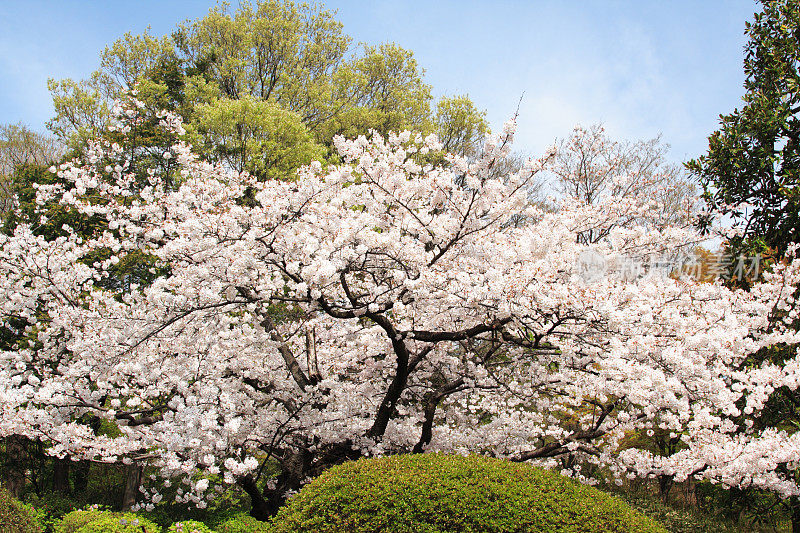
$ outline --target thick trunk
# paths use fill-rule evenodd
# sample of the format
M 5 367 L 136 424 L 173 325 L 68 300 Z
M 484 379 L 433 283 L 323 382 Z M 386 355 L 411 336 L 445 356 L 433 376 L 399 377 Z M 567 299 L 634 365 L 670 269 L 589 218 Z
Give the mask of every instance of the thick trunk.
M 442 398 L 459 390 L 464 384 L 464 378 L 459 379 L 449 382 L 434 391 L 431 391 L 425 395 L 424 408 L 424 419 L 420 439 L 413 449 L 414 454 L 422 453 L 431 440 L 435 414 L 438 405 Z
M 800 533 L 800 498 L 795 496 L 790 498 L 791 514 L 791 519 L 792 533 Z
M 409 352 L 404 342 L 387 319 L 380 315 L 369 315 L 375 322 L 386 330 L 392 340 L 393 348 L 397 358 L 397 369 L 394 377 L 388 388 L 383 400 L 376 414 L 376 419 L 366 435 L 377 440 L 382 439 L 388 424 L 394 413 L 396 405 L 406 386 L 409 373 L 408 366 L 410 358 Z
M 673 485 L 673 476 L 669 475 L 660 475 L 658 478 L 659 489 L 659 493 L 663 504 L 667 504 L 669 500 L 669 494 Z
M 281 472 L 275 481 L 274 488 L 270 489 L 266 489 L 262 492 L 262 496 L 267 500 L 270 516 L 274 515 L 278 510 L 284 504 L 286 499 L 285 495 L 287 491 L 296 491 L 301 488 L 303 480 L 311 475 L 312 463 L 314 456 L 307 450 L 301 449 L 299 450 L 287 451 L 281 462 Z
M 302 450 L 297 452 L 288 452 L 281 462 L 281 473 L 276 480 L 273 488 L 261 491 L 253 478 L 249 475 L 240 478 L 236 481 L 248 495 L 251 501 L 250 515 L 258 520 L 265 521 L 275 514 L 285 502 L 285 495 L 288 490 L 298 490 L 303 480 L 309 471 L 312 457 L 308 451 Z
M 251 501 L 250 515 L 254 518 L 261 521 L 266 521 L 274 514 L 273 507 L 262 494 L 252 477 L 248 475 L 237 480 L 237 482 L 248 495 Z
M 21 494 L 25 484 L 24 472 L 23 467 L 25 459 L 25 451 L 26 441 L 25 437 L 13 435 L 6 438 L 6 453 L 8 462 L 6 466 L 6 488 L 13 497 L 18 498 Z
M 425 446 L 429 444 L 432 438 L 432 431 L 436 407 L 438 403 L 438 398 L 427 398 L 425 403 L 424 412 L 424 419 L 422 427 L 420 439 L 414 447 L 412 453 L 418 454 L 424 452 Z
M 287 450 L 281 460 L 281 472 L 268 489 L 260 490 L 255 480 L 249 475 L 237 479 L 237 484 L 249 495 L 251 502 L 250 515 L 259 520 L 264 521 L 276 514 L 286 501 L 285 495 L 287 491 L 298 491 L 306 478 L 315 478 L 332 466 L 343 463 L 348 460 L 354 460 L 362 456 L 359 451 L 353 449 L 350 442 L 343 442 L 322 447 L 315 455 L 305 449 Z
M 142 468 L 139 464 L 134 463 L 127 466 L 125 469 L 126 476 L 122 504 L 122 511 L 128 511 L 134 505 L 139 493 L 139 488 L 141 480 Z
M 53 491 L 64 494 L 68 494 L 70 491 L 69 478 L 70 466 L 70 462 L 69 458 L 60 459 L 55 457 L 53 468 Z

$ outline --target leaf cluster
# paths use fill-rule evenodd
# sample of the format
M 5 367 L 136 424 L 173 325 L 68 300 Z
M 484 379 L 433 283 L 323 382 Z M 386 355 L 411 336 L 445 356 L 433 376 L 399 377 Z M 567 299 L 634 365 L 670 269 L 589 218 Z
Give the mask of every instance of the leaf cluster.
M 422 454 L 360 460 L 332 468 L 306 487 L 284 507 L 272 521 L 275 531 L 340 531 L 443 532 L 447 531 L 516 532 L 648 532 L 665 531 L 660 525 L 631 509 L 621 501 L 598 490 L 575 482 L 556 473 L 521 464 L 476 456 L 463 457 L 438 454 Z

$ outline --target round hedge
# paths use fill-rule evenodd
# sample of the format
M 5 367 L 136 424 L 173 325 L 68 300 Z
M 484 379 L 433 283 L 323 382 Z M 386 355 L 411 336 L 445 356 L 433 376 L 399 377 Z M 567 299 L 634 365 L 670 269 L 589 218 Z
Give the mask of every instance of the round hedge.
M 81 509 L 70 512 L 64 515 L 62 519 L 54 525 L 54 533 L 76 533 L 82 527 L 90 523 L 105 517 L 114 517 L 116 514 L 106 510 L 86 509 Z
M 269 523 L 263 522 L 257 520 L 248 514 L 241 513 L 234 516 L 223 522 L 215 527 L 216 533 L 265 533 L 269 531 Z
M 0 489 L 0 532 L 29 533 L 39 533 L 45 530 L 38 518 L 34 510 L 28 505 L 22 503 L 14 499 L 5 491 Z
M 88 523 L 77 530 L 76 533 L 160 533 L 161 529 L 158 525 L 146 519 L 131 513 L 119 514 L 115 513 L 110 515 L 105 515 Z
M 186 520 L 174 523 L 167 529 L 167 533 L 216 533 L 216 532 L 203 523 L 195 520 Z
M 553 472 L 523 464 L 476 456 L 463 457 L 438 454 L 422 454 L 358 460 L 332 468 L 301 490 L 272 520 L 273 532 L 331 532 L 364 533 L 369 532 L 424 533 L 464 532 L 571 533 L 576 532 L 667 533 L 659 524 L 635 511 L 618 499 Z

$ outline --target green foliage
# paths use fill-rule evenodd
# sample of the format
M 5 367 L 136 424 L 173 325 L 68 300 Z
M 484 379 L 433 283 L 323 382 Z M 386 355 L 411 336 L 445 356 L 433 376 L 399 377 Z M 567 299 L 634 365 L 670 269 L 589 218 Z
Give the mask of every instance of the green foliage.
M 634 490 L 628 490 L 619 492 L 619 497 L 626 501 L 631 507 L 663 524 L 666 529 L 673 533 L 743 533 L 747 531 L 753 531 L 749 528 L 737 528 L 732 522 L 710 512 L 702 513 L 695 510 L 684 509 L 662 503 L 655 495 L 648 494 Z
M 334 20 L 332 14 L 317 6 L 299 5 L 289 1 L 262 0 L 255 3 L 243 2 L 235 13 L 231 14 L 227 5 L 222 4 L 211 9 L 205 18 L 182 24 L 173 36 L 181 55 L 191 66 L 193 71 L 216 83 L 221 97 L 236 99 L 249 95 L 259 99 L 280 101 L 287 108 L 305 115 L 314 113 L 314 104 L 329 93 L 330 75 L 342 61 L 350 45 L 350 38 L 342 33 L 342 24 Z
M 171 525 L 167 530 L 168 533 L 217 533 L 201 522 L 192 520 L 187 521 L 177 522 Z
M 342 135 L 350 139 L 374 130 L 382 134 L 407 129 L 424 132 L 431 131 L 431 87 L 422 81 L 423 72 L 414 58 L 412 52 L 389 42 L 377 47 L 364 46 L 363 56 L 356 57 L 352 63 L 343 67 L 337 73 L 336 80 L 341 109 L 328 120 L 320 123 L 316 129 L 320 142 L 329 142 L 334 135 Z
M 270 528 L 269 523 L 260 521 L 245 513 L 241 513 L 232 517 L 216 526 L 217 533 L 266 533 Z
M 783 522 L 791 518 L 792 510 L 792 498 L 786 499 L 773 492 L 752 487 L 746 488 L 729 488 L 706 482 L 695 485 L 696 500 L 700 510 L 704 516 L 711 516 L 717 522 L 721 524 L 729 524 L 730 529 L 734 531 L 734 524 L 742 531 L 773 531 Z
M 128 33 L 104 49 L 101 55 L 101 71 L 104 75 L 104 83 L 121 88 L 132 87 L 141 79 L 157 76 L 157 72 L 162 69 L 169 58 L 175 56 L 174 46 L 172 40 L 166 36 L 159 38 L 151 35 L 148 27 L 142 35 L 134 35 Z
M 489 126 L 486 120 L 486 111 L 480 111 L 466 95 L 442 98 L 438 103 L 435 119 L 436 132 L 445 152 L 467 155 L 475 155 L 485 134 L 489 131 Z
M 477 456 L 462 457 L 437 454 L 424 454 L 360 460 L 332 468 L 308 485 L 275 516 L 272 522 L 275 532 L 319 531 L 352 533 L 373 531 L 420 532 L 471 531 L 478 532 L 661 532 L 666 531 L 654 521 L 634 511 L 620 500 L 591 487 L 581 485 L 556 473 L 521 464 Z
M 49 240 L 68 234 L 62 227 L 66 224 L 71 230 L 83 236 L 90 236 L 102 226 L 98 218 L 81 215 L 57 202 L 50 202 L 42 206 L 36 205 L 36 190 L 34 185 L 48 185 L 61 183 L 60 179 L 46 167 L 34 164 L 24 164 L 17 167 L 12 177 L 11 191 L 17 195 L 18 208 L 16 213 L 12 212 L 5 218 L 3 230 L 9 234 L 21 222 L 31 223 L 35 233 Z
M 60 523 L 64 516 L 82 507 L 82 504 L 76 500 L 61 493 L 55 492 L 51 492 L 38 496 L 32 494 L 28 497 L 27 501 L 37 512 L 43 525 L 47 531 L 53 531 L 56 524 Z
M 96 72 L 88 80 L 77 82 L 70 79 L 57 80 L 53 79 L 48 79 L 48 89 L 51 94 L 56 116 L 47 122 L 48 129 L 62 142 L 70 148 L 75 149 L 84 145 L 87 140 L 96 136 L 101 132 L 108 122 L 110 112 L 109 97 L 115 96 L 113 88 L 109 87 L 101 73 Z
M 44 531 L 44 527 L 40 520 L 36 511 L 29 505 L 24 504 L 14 499 L 5 490 L 0 490 L 0 533 L 40 533 Z
M 114 508 L 118 508 L 122 499 L 125 480 L 125 468 L 120 465 L 108 465 L 92 464 L 90 474 L 88 477 L 86 489 L 82 495 L 86 501 L 94 504 L 98 504 Z
M 161 528 L 152 522 L 135 514 L 131 513 L 118 514 L 114 513 L 103 516 L 89 522 L 75 531 L 75 533 L 161 533 Z
M 271 102 L 260 101 L 247 96 L 239 100 L 219 99 L 210 104 L 198 106 L 196 127 L 208 158 L 212 161 L 223 162 L 237 171 L 247 171 L 261 179 L 291 179 L 294 170 L 315 160 L 324 162 L 325 148 L 314 141 L 310 132 L 297 114 L 286 110 Z
M 800 177 L 800 4 L 793 0 L 762 0 L 763 12 L 755 14 L 753 22 L 746 25 L 746 33 L 749 38 L 744 59 L 745 83 L 744 107 L 721 117 L 720 129 L 710 136 L 708 153 L 688 163 L 687 167 L 702 180 L 705 190 L 705 195 L 714 212 L 732 217 L 745 231 L 745 235 L 730 242 L 736 254 L 772 248 L 782 256 L 788 243 L 800 241 L 800 198 L 797 191 Z
M 424 73 L 411 52 L 391 43 L 351 50 L 351 40 L 331 12 L 320 7 L 283 0 L 259 0 L 254 3 L 242 2 L 234 12 L 226 2 L 214 7 L 204 18 L 185 22 L 169 37 L 126 34 L 103 51 L 100 68 L 87 81 L 49 81 L 56 115 L 48 124 L 51 131 L 74 148 L 91 135 L 105 134 L 114 142 L 114 136 L 103 133 L 113 99 L 132 89 L 149 110 L 167 109 L 179 113 L 187 126 L 188 140 L 208 157 L 267 178 L 284 178 L 300 165 L 323 157 L 337 134 L 353 137 L 375 130 L 382 133 L 412 129 L 428 133 L 452 115 L 454 122 L 442 130 L 456 143 L 464 144 L 486 125 L 483 116 L 465 96 L 445 100 L 436 118 L 431 111 L 431 87 L 423 82 Z M 169 139 L 160 138 L 152 124 L 143 124 L 129 153 L 135 157 L 147 156 L 134 148 L 156 145 L 166 150 Z
M 92 509 L 83 509 L 74 511 L 66 514 L 59 523 L 55 524 L 53 529 L 54 533 L 75 533 L 84 526 L 92 522 L 105 518 L 113 518 L 119 515 L 106 510 Z

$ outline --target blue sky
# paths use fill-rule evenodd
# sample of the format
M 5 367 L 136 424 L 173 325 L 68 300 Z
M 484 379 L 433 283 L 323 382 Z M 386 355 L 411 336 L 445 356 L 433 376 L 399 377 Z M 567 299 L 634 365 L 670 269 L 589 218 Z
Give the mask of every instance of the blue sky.
M 630 139 L 649 138 L 661 133 L 672 146 L 671 159 L 681 161 L 701 154 L 707 148 L 707 135 L 716 129 L 719 114 L 729 112 L 742 101 L 744 24 L 759 7 L 753 0 L 660 1 L 656 0 L 474 1 L 359 1 L 330 0 L 323 5 L 336 10 L 345 30 L 355 41 L 373 44 L 392 41 L 413 50 L 437 96 L 468 93 L 496 127 L 513 114 L 522 95 L 516 148 L 535 156 L 558 137 L 567 136 L 574 125 L 603 122 L 611 136 Z M 0 5 L 0 123 L 23 122 L 41 131 L 52 112 L 46 78 L 83 78 L 98 66 L 100 50 L 126 32 L 141 33 L 149 24 L 156 35 L 171 31 L 179 21 L 204 16 L 214 0 L 127 0 L 85 1 L 1 0 Z

